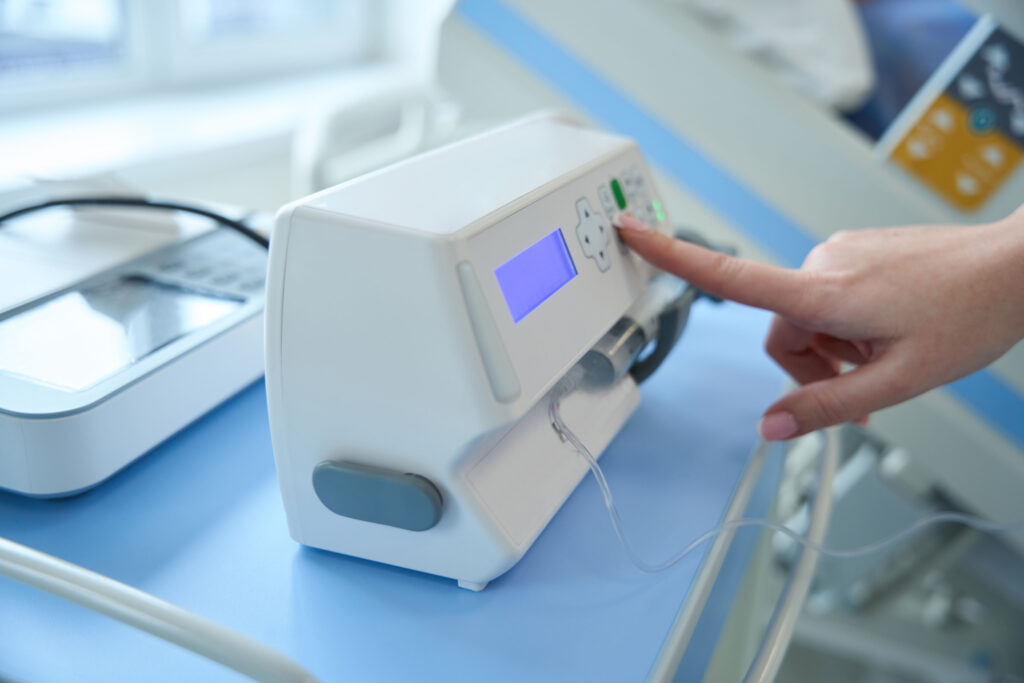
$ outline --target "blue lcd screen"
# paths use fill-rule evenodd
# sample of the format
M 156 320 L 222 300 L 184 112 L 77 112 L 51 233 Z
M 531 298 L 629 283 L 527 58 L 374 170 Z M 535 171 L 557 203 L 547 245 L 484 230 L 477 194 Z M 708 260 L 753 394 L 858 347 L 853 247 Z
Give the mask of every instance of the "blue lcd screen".
M 556 229 L 496 269 L 495 274 L 513 319 L 517 323 L 576 276 L 577 272 L 560 229 Z

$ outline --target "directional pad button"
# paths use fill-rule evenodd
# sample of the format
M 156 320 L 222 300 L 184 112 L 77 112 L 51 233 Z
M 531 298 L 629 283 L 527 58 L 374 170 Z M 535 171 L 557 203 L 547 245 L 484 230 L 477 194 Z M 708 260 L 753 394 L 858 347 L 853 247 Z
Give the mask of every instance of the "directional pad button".
M 611 264 L 608 246 L 611 239 L 611 229 L 602 213 L 593 210 L 588 199 L 584 197 L 577 200 L 576 206 L 579 222 L 576 228 L 576 233 L 585 256 L 594 260 L 601 271 L 606 271 Z

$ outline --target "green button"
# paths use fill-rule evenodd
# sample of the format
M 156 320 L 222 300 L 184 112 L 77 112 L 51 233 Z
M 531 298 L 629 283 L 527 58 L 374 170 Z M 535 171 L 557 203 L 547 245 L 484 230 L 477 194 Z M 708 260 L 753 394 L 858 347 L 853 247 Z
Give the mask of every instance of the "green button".
M 620 210 L 624 210 L 628 204 L 618 179 L 612 179 L 610 185 L 617 205 Z

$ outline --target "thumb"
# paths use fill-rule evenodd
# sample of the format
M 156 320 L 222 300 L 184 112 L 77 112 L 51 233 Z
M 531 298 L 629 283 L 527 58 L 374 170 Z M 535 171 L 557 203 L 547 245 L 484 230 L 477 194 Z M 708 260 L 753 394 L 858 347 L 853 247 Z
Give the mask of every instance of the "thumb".
M 896 355 L 890 354 L 850 371 L 831 378 L 810 383 L 791 392 L 769 407 L 759 424 L 759 430 L 764 440 L 773 441 L 793 438 L 827 427 L 859 419 L 873 412 L 899 403 L 917 394 L 905 378 L 910 376 Z

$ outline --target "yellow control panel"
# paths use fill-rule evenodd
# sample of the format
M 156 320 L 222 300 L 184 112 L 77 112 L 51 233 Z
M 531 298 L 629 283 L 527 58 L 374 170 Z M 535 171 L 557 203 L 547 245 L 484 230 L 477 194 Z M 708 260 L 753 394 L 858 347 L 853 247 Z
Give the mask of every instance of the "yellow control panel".
M 947 85 L 897 143 L 890 154 L 890 159 L 959 210 L 968 211 L 980 208 L 1013 174 L 1024 157 L 1024 45 L 1001 29 L 995 28 Z

